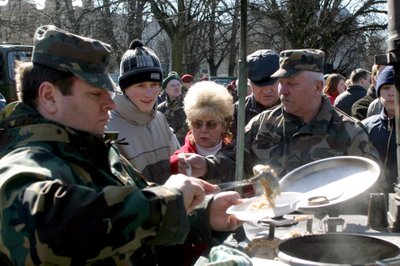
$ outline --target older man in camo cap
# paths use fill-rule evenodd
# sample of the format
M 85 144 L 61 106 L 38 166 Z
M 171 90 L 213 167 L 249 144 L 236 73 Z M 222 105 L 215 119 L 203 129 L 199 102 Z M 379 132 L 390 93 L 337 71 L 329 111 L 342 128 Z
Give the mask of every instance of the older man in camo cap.
M 112 139 L 103 139 L 104 127 L 108 120 L 109 111 L 116 107 L 109 92 L 118 91 L 106 70 L 111 50 L 110 46 L 97 40 L 83 37 L 62 30 L 54 26 L 48 25 L 37 28 L 34 39 L 33 61 L 19 64 L 16 77 L 20 100 L 9 106 L 0 116 L 0 168 L 1 176 L 0 189 L 1 193 L 0 202 L 1 213 L 0 222 L 0 265 L 156 265 L 161 259 L 154 245 L 172 245 L 184 242 L 191 226 L 195 226 L 193 239 L 204 241 L 212 234 L 211 230 L 226 231 L 233 230 L 242 223 L 225 213 L 226 209 L 240 199 L 237 193 L 215 194 L 215 200 L 204 201 L 205 193 L 216 193 L 218 187 L 199 179 L 182 176 L 172 176 L 161 186 L 149 186 L 145 179 L 119 153 Z M 194 222 L 190 222 L 187 213 L 193 213 Z M 205 204 L 204 208 L 194 209 L 199 203 Z
M 335 156 L 350 155 L 360 156 L 379 161 L 377 152 L 371 145 L 364 129 L 357 122 L 331 106 L 329 99 L 321 94 L 324 84 L 323 72 L 324 68 L 324 54 L 321 50 L 309 49 L 300 49 L 298 50 L 288 50 L 280 52 L 280 68 L 271 76 L 278 78 L 280 83 L 279 93 L 282 103 L 277 107 L 269 109 L 254 117 L 245 127 L 244 170 L 246 177 L 251 177 L 253 165 L 266 164 L 272 167 L 280 178 L 287 173 L 301 166 L 316 160 Z M 236 145 L 232 145 L 212 157 L 208 157 L 203 161 L 192 156 L 187 161 L 192 164 L 193 173 L 204 178 L 223 178 L 234 177 Z
M 321 104 L 321 96 L 324 85 L 324 59 L 325 55 L 323 51 L 314 49 L 303 49 L 299 50 L 285 50 L 280 53 L 280 68 L 273 74 L 271 76 L 279 79 L 280 84 L 279 93 L 282 105 L 284 110 L 289 113 L 297 116 L 307 123 L 314 117 Z

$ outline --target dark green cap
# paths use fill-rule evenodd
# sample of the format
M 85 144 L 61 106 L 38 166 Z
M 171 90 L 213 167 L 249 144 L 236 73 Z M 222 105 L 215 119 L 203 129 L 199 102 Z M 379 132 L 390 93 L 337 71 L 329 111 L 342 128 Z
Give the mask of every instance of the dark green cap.
M 62 71 L 68 71 L 92 86 L 105 89 L 109 91 L 113 91 L 120 92 L 119 88 L 113 82 L 106 70 L 109 61 L 111 50 L 111 46 L 98 40 L 88 38 L 76 35 L 62 30 L 52 25 L 45 25 L 38 28 L 35 33 L 34 38 L 34 46 L 32 60 L 33 64 L 39 64 Z
M 177 72 L 173 71 L 171 72 L 170 72 L 166 78 L 162 81 L 162 89 L 165 89 L 169 81 L 174 80 L 179 80 L 177 81 L 181 82 L 180 78 Z
M 276 78 L 289 77 L 295 75 L 301 71 L 310 71 L 315 72 L 324 73 L 324 59 L 325 55 L 323 51 L 316 49 L 296 49 L 294 50 L 285 50 L 280 53 L 280 68 L 270 77 L 278 77 Z

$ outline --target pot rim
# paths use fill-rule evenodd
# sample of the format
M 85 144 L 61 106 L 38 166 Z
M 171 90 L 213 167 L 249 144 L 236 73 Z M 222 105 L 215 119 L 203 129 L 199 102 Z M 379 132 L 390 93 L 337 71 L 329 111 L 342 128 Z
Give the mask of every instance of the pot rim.
M 277 247 L 278 251 L 278 255 L 277 256 L 279 260 L 290 265 L 307 265 L 314 266 L 312 265 L 325 266 L 342 266 L 353 265 L 348 263 L 336 263 L 318 262 L 300 258 L 287 254 L 279 249 L 284 243 L 291 242 L 295 241 L 299 239 L 306 239 L 327 237 L 334 236 L 354 237 L 358 238 L 371 239 L 377 241 L 382 241 L 387 244 L 397 248 L 397 255 L 383 259 L 378 260 L 370 262 L 366 262 L 366 263 L 362 265 L 377 265 L 377 262 L 396 259 L 397 257 L 400 261 L 400 246 L 391 241 L 378 236 L 373 236 L 364 234 L 356 233 L 349 233 L 331 232 L 333 233 L 316 234 L 301 236 L 294 237 L 283 240 Z

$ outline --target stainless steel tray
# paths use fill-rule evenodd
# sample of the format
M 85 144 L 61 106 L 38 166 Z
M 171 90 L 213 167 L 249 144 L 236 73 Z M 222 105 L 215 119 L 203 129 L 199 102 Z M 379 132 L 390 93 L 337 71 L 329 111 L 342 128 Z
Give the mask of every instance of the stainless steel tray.
M 290 192 L 297 192 L 304 193 L 304 198 L 297 205 L 299 211 L 311 211 L 336 204 L 352 198 L 362 193 L 372 186 L 378 179 L 380 172 L 380 168 L 378 164 L 372 160 L 363 157 L 353 156 L 339 156 L 319 160 L 306 164 L 292 171 L 283 177 L 280 181 L 280 185 L 281 191 Z M 324 199 L 320 201 L 310 201 L 311 198 Z

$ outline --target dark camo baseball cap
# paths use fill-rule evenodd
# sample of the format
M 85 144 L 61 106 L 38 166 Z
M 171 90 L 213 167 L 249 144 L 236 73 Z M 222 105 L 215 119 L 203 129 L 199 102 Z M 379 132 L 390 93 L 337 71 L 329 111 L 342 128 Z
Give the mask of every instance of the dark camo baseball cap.
M 109 75 L 106 69 L 109 61 L 111 50 L 111 46 L 98 40 L 88 38 L 76 35 L 62 30 L 52 25 L 45 25 L 39 27 L 36 31 L 34 37 L 34 46 L 32 58 L 32 63 L 39 64 L 62 71 L 68 71 L 92 86 L 110 91 L 120 92 L 120 89 L 115 84 Z
M 293 50 L 285 50 L 280 53 L 280 67 L 271 77 L 281 78 L 283 77 L 287 78 L 297 74 L 301 71 L 310 71 L 315 72 L 324 73 L 324 59 L 325 55 L 323 51 L 316 49 L 295 49 Z

